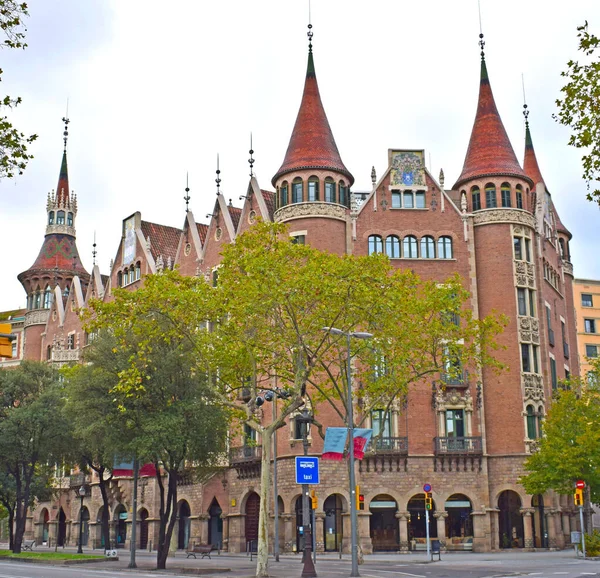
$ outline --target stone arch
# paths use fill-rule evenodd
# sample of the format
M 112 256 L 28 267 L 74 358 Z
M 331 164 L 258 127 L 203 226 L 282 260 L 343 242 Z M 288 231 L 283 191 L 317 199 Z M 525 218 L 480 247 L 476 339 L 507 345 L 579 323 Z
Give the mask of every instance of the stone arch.
M 48 543 L 49 533 L 49 527 L 50 515 L 48 509 L 44 507 L 40 512 L 38 519 L 39 524 L 39 528 L 38 532 L 39 536 L 39 544 Z
M 405 502 L 400 494 L 395 490 L 387 486 L 380 486 L 375 490 L 374 490 L 369 493 L 365 494 L 365 504 L 368 506 L 373 499 L 377 496 L 382 494 L 386 494 L 392 497 L 397 504 L 399 509 L 401 504 Z
M 398 504 L 396 499 L 392 495 L 383 493 L 378 493 L 373 499 L 368 502 L 368 507 L 371 514 L 369 522 L 370 528 L 370 535 L 373 546 L 373 551 L 390 551 L 397 552 L 400 547 L 398 518 L 395 517 L 398 510 Z
M 127 527 L 126 523 L 127 517 L 127 511 L 125 507 L 121 502 L 115 508 L 113 512 L 114 528 L 114 540 L 117 548 L 123 548 L 127 537 Z
M 190 536 L 191 522 L 191 508 L 188 501 L 184 499 L 181 499 L 178 504 L 177 508 L 178 514 L 178 524 L 177 528 L 178 536 L 178 549 L 187 550 Z
M 246 497 L 243 512 L 245 516 L 245 537 L 246 543 L 258 541 L 258 534 L 260 501 L 260 497 L 258 493 L 254 491 L 250 491 Z
M 524 526 L 521 511 L 524 501 L 518 492 L 510 489 L 506 489 L 499 494 L 497 498 L 497 506 L 499 510 L 499 522 L 498 526 L 499 536 L 499 543 L 501 548 L 520 548 L 524 547 Z
M 242 492 L 242 493 L 239 500 L 239 504 L 240 512 L 244 512 L 246 508 L 246 506 L 248 499 L 252 494 L 257 493 L 258 493 L 256 489 L 252 486 L 251 486 L 247 488 Z
M 472 544 L 473 534 L 473 522 L 472 518 L 473 506 L 473 501 L 466 494 L 460 493 L 453 493 L 440 503 L 440 511 L 442 502 L 447 513 L 445 521 L 445 535 L 448 541 L 451 542 L 456 539 L 460 539 L 462 544 L 470 538 Z
M 413 494 L 407 503 L 406 509 L 409 513 L 408 530 L 408 537 L 409 543 L 412 543 L 412 550 L 417 549 L 426 537 L 426 522 L 428 516 L 429 518 L 429 534 L 431 538 L 437 538 L 437 524 L 433 523 L 434 519 L 433 515 L 436 511 L 436 498 L 434 494 L 432 510 L 426 512 L 425 505 L 425 495 L 422 490 L 418 493 Z
M 149 512 L 145 507 L 141 507 L 138 512 L 138 516 L 140 527 L 139 548 L 143 550 L 148 547 L 149 531 L 149 522 L 148 524 Z
M 223 528 L 222 509 L 216 497 L 213 498 L 208 509 L 209 518 L 208 521 L 208 543 L 216 546 L 221 550 L 223 537 Z
M 325 516 L 323 524 L 324 535 L 323 540 L 325 551 L 338 551 L 343 539 L 343 530 L 342 515 L 347 507 L 347 501 L 344 496 L 339 493 L 332 492 L 323 500 L 322 507 Z

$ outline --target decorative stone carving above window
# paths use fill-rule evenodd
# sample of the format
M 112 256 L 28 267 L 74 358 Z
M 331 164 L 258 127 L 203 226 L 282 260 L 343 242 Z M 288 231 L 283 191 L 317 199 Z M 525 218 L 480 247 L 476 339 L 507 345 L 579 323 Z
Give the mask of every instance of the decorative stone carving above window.
M 456 409 L 463 409 L 468 412 L 473 412 L 473 399 L 469 390 L 469 389 L 462 391 L 452 388 L 445 389 L 441 388 L 438 388 L 435 394 L 435 408 L 439 413 L 451 408 Z
M 543 380 L 543 376 L 529 373 L 521 373 L 521 378 L 524 390 L 524 400 L 544 401 L 545 397 L 544 395 Z
M 526 316 L 519 316 L 519 336 L 521 342 L 532 342 L 535 344 L 539 344 L 540 339 L 539 336 L 539 322 L 537 318 Z

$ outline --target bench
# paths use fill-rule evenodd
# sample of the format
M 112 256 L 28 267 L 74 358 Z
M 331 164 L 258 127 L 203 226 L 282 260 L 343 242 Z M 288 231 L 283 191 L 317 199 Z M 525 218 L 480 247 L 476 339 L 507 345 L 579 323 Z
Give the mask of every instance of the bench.
M 198 544 L 200 545 L 195 545 L 191 548 L 187 550 L 187 558 L 193 556 L 196 560 L 196 554 L 201 554 L 201 559 L 208 557 L 210 560 L 211 558 L 210 554 L 213 548 L 211 544 Z
M 22 551 L 32 551 L 35 545 L 36 545 L 36 541 L 34 540 L 23 540 L 21 548 Z

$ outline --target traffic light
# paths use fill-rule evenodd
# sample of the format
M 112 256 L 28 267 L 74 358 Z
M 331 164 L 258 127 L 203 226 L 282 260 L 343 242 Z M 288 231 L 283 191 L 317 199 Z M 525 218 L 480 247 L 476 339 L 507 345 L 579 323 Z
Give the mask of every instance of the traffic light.
M 318 499 L 315 490 L 311 490 L 311 506 L 313 510 L 316 510 L 318 506 Z
M 360 486 L 356 485 L 356 509 L 357 511 L 361 511 L 365 509 L 364 498 L 364 494 L 360 494 Z
M 428 510 L 432 510 L 433 501 L 431 492 L 427 492 L 425 495 L 425 509 Z
M 583 490 L 579 488 L 578 487 L 575 491 L 574 496 L 574 505 L 577 506 L 582 506 L 584 505 L 583 498 Z
M 0 357 L 12 358 L 12 342 L 16 336 L 11 333 L 11 324 L 7 323 L 3 324 L 0 324 Z

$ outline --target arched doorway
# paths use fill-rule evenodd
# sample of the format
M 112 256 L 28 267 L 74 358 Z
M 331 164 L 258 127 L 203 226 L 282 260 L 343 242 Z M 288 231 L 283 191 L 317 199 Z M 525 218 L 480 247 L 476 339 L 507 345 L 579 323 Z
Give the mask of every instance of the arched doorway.
M 454 494 L 449 497 L 445 503 L 445 509 L 448 513 L 445 523 L 447 542 L 448 549 L 454 544 L 459 549 L 464 549 L 466 544 L 472 544 L 473 539 L 472 504 L 468 497 L 462 494 Z
M 65 546 L 66 538 L 66 514 L 61 506 L 59 513 L 58 520 L 58 525 L 57 542 L 58 546 Z
M 260 506 L 260 497 L 256 492 L 251 492 L 246 500 L 245 511 L 245 538 L 247 543 L 253 541 L 257 543 L 258 537 L 259 516 Z
M 395 516 L 398 509 L 397 504 L 394 498 L 386 494 L 377 495 L 370 503 L 369 508 L 371 513 L 370 520 L 370 534 L 374 551 L 398 551 L 400 546 L 399 541 L 399 531 L 398 520 Z
M 509 490 L 505 490 L 500 495 L 498 499 L 499 517 L 499 542 L 501 548 L 522 548 L 524 541 L 523 519 L 520 511 L 522 503 L 520 497 L 516 492 Z
M 338 494 L 332 494 L 324 501 L 323 508 L 325 513 L 324 528 L 324 539 L 325 551 L 338 551 L 343 538 L 343 528 L 342 519 L 343 505 L 342 496 Z
M 532 497 L 531 504 L 534 509 L 532 524 L 533 536 L 533 544 L 535 548 L 549 548 L 548 539 L 547 526 L 545 517 L 543 495 L 536 495 Z
M 104 535 L 102 531 L 102 517 L 104 509 L 104 506 L 101 506 L 98 511 L 96 519 L 96 543 L 99 543 L 101 548 L 105 548 L 105 544 Z
M 208 532 L 208 543 L 216 547 L 220 550 L 222 548 L 223 526 L 223 519 L 221 518 L 222 510 L 216 498 L 214 498 L 210 506 L 208 513 L 209 513 Z
M 126 526 L 126 522 L 128 515 L 126 509 L 123 504 L 119 504 L 116 508 L 114 513 L 115 531 L 115 544 L 116 548 L 124 548 L 127 535 Z
M 39 522 L 41 523 L 40 534 L 40 542 L 45 545 L 48 543 L 49 531 L 49 511 L 44 507 L 40 513 Z
M 90 514 L 88 509 L 85 505 L 80 512 L 80 519 L 82 526 L 81 542 L 82 546 L 87 546 L 89 542 Z M 76 538 L 79 539 L 79 537 Z
M 303 505 L 302 494 L 296 498 L 295 507 L 296 529 L 296 551 L 299 552 L 304 551 L 305 539 L 305 531 L 303 523 Z
M 191 520 L 190 521 L 191 512 L 189 504 L 186 500 L 181 500 L 179 507 L 178 541 L 178 549 L 184 550 L 187 549 L 189 541 Z
M 423 549 L 423 545 L 426 549 L 426 521 L 425 494 L 421 493 L 413 496 L 408 502 L 407 509 L 409 513 L 408 538 L 411 549 Z M 435 509 L 435 502 L 433 502 L 433 509 L 428 511 L 429 523 L 429 534 L 430 538 L 437 538 L 437 525 L 433 516 Z
M 148 519 L 149 515 L 148 511 L 144 508 L 142 508 L 139 513 L 140 527 L 140 549 L 147 549 L 148 545 L 148 538 L 149 530 Z

